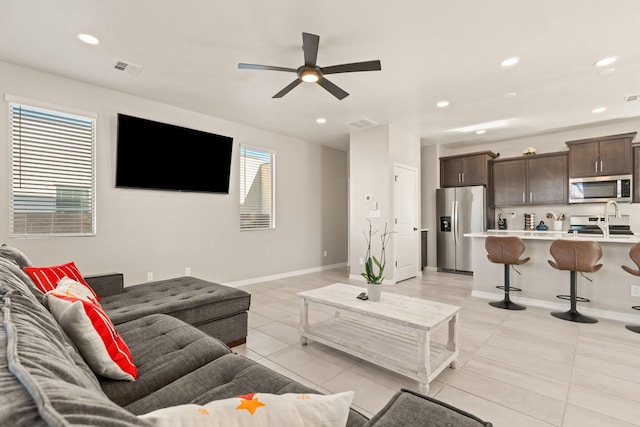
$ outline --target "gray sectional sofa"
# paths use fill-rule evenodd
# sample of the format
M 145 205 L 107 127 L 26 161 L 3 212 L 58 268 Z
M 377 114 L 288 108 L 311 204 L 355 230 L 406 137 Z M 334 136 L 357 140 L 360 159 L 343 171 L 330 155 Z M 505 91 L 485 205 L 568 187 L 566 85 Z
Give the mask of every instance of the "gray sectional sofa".
M 153 314 L 167 314 L 184 321 L 232 347 L 246 342 L 248 313 L 251 295 L 243 290 L 217 284 L 193 277 L 183 277 L 124 287 L 123 275 L 118 273 L 111 273 L 84 277 L 101 299 L 100 303 L 115 325 Z
M 110 380 L 93 374 L 74 345 L 40 301 L 42 295 L 22 269 L 26 260 L 19 252 L 2 246 L 0 253 L 0 388 L 0 426 L 24 427 L 43 426 L 149 426 L 149 421 L 136 417 L 154 410 L 187 403 L 201 404 L 254 392 L 278 394 L 291 393 L 314 393 L 311 389 L 242 356 L 236 354 L 221 341 L 172 315 L 160 313 L 142 315 L 130 320 L 124 320 L 116 326 L 120 335 L 128 345 L 138 370 L 137 381 Z M 413 392 L 399 391 L 384 409 L 370 420 L 354 410 L 350 410 L 347 426 L 491 426 L 474 416 Z

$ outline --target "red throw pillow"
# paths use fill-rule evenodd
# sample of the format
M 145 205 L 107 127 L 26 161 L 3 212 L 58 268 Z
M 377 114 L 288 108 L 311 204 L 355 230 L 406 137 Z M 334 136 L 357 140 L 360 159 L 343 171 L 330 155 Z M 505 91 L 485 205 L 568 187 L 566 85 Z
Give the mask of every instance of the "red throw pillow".
M 99 298 L 93 291 L 88 283 L 84 279 L 73 261 L 65 264 L 57 266 L 41 267 L 25 267 L 24 270 L 30 277 L 33 281 L 38 289 L 44 293 L 56 289 L 57 284 L 64 276 L 81 283 L 89 288 L 96 299 L 99 300 Z
M 65 278 L 56 289 L 45 294 L 45 303 L 54 317 L 76 346 L 86 362 L 95 373 L 106 377 L 118 380 L 135 380 L 137 376 L 137 370 L 129 349 L 116 330 L 114 326 L 99 304 L 93 300 L 91 293 L 87 291 L 82 284 Z

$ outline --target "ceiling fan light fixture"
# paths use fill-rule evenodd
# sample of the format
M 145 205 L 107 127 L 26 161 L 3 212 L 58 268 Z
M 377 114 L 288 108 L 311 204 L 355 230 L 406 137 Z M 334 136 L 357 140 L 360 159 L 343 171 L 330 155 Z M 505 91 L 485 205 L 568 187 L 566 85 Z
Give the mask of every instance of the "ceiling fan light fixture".
M 306 70 L 301 73 L 300 77 L 303 82 L 311 83 L 315 83 L 319 80 L 319 76 L 317 72 L 314 70 Z
M 250 69 L 295 72 L 297 75 L 296 79 L 271 98 L 281 98 L 303 82 L 310 83 L 316 83 L 340 101 L 350 94 L 345 91 L 324 77 L 324 75 L 365 71 L 381 71 L 381 64 L 379 60 L 342 64 L 325 67 L 319 67 L 316 62 L 318 53 L 319 40 L 319 36 L 302 32 L 302 38 L 303 42 L 304 64 L 296 69 L 284 67 L 242 63 L 237 64 L 239 69 Z

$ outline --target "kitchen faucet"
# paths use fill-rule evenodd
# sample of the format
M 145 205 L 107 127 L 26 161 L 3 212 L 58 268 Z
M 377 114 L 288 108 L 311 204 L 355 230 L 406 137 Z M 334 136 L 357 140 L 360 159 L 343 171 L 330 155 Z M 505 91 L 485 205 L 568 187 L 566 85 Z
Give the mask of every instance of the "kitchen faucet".
M 616 201 L 608 201 L 605 206 L 604 215 L 604 222 L 600 221 L 600 218 L 598 218 L 597 224 L 599 228 L 603 231 L 603 238 L 610 238 L 609 227 L 609 205 L 613 205 L 615 209 L 615 214 L 616 218 L 621 218 L 621 213 L 620 215 L 619 207 Z

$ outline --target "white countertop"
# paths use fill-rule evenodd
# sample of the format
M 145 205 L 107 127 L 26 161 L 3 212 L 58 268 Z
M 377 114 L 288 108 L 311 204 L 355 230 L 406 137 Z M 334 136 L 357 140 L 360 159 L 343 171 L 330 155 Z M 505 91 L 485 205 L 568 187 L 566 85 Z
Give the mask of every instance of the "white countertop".
M 486 238 L 487 236 L 508 235 L 517 236 L 524 240 L 544 240 L 551 241 L 559 239 L 571 239 L 595 241 L 602 243 L 621 243 L 632 244 L 640 242 L 640 235 L 636 234 L 627 236 L 621 235 L 616 235 L 615 237 L 605 238 L 601 235 L 575 235 L 571 234 L 566 231 L 557 231 L 517 230 L 504 230 L 490 229 L 485 232 L 479 233 L 470 233 L 464 234 L 464 237 L 471 237 Z

